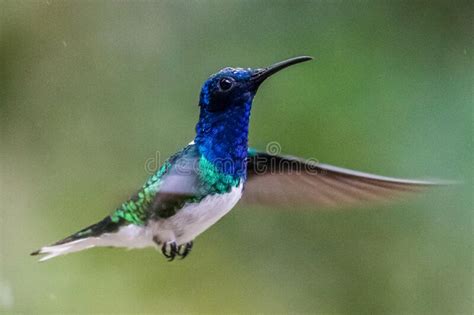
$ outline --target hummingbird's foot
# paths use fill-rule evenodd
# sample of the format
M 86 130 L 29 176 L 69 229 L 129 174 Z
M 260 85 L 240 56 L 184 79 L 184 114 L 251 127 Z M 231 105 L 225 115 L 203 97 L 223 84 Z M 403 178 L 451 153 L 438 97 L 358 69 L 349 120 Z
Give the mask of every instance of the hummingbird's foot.
M 177 255 L 182 259 L 183 259 L 190 253 L 193 246 L 193 241 L 192 241 L 185 244 L 181 244 L 178 248 Z
M 175 241 L 170 241 L 164 243 L 161 248 L 162 253 L 168 260 L 169 261 L 173 261 L 176 256 L 178 253 L 178 249 L 177 245 Z

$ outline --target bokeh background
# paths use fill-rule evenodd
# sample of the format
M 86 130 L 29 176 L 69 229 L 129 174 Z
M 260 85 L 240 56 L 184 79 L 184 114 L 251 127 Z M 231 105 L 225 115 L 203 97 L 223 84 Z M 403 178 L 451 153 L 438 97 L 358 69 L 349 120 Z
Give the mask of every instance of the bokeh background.
M 471 313 L 473 305 L 472 243 L 473 83 L 473 1 L 122 1 L 0 1 L 0 179 L 0 313 L 175 313 L 454 314 Z M 285 152 L 341 166 L 398 177 L 463 179 L 464 185 L 439 189 L 392 205 L 337 211 L 289 210 L 239 207 L 196 240 L 194 252 L 186 260 L 169 263 L 155 250 L 96 249 L 39 263 L 27 254 L 104 217 L 140 186 L 147 176 L 144 163 L 151 158 L 162 160 L 192 140 L 198 113 L 197 99 L 200 87 L 207 76 L 225 66 L 260 67 L 290 57 L 303 54 L 315 56 L 315 61 L 284 71 L 264 84 L 255 99 L 251 125 L 250 144 L 263 150 L 269 141 L 278 141 Z

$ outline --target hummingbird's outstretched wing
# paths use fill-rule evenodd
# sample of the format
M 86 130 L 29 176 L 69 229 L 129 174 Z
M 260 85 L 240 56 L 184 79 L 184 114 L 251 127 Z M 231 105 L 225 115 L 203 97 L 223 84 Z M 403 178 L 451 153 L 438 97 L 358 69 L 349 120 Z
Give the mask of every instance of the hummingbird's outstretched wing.
M 246 185 L 242 198 L 245 202 L 267 205 L 304 205 L 329 208 L 361 205 L 366 202 L 390 200 L 403 194 L 420 191 L 429 186 L 441 184 L 444 182 L 400 179 L 375 175 L 305 160 L 296 157 L 288 156 L 271 155 L 263 152 L 257 152 L 251 149 L 248 154 L 247 175 Z

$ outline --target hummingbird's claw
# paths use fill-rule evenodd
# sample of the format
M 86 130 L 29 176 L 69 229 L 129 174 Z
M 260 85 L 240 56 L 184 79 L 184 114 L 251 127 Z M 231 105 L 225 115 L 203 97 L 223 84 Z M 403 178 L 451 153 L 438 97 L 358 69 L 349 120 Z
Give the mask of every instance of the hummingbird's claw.
M 171 241 L 169 242 L 165 242 L 162 246 L 161 251 L 162 249 L 162 253 L 168 260 L 169 261 L 173 261 L 176 256 L 178 253 L 178 249 L 177 245 L 175 241 Z
M 180 259 L 184 259 L 191 251 L 193 246 L 193 241 L 192 241 L 185 244 L 181 244 L 178 248 L 178 250 L 177 255 L 180 256 Z

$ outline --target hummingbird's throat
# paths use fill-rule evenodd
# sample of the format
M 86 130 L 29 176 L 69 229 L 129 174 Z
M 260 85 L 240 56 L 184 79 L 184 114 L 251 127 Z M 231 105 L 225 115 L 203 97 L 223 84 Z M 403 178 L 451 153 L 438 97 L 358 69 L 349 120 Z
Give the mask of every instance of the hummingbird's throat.
M 198 147 L 200 153 L 221 172 L 236 177 L 244 177 L 246 172 L 246 163 L 248 140 L 248 132 L 250 111 L 251 103 L 239 106 L 235 106 L 220 113 L 201 111 L 201 118 L 196 127 L 196 135 L 195 142 Z

